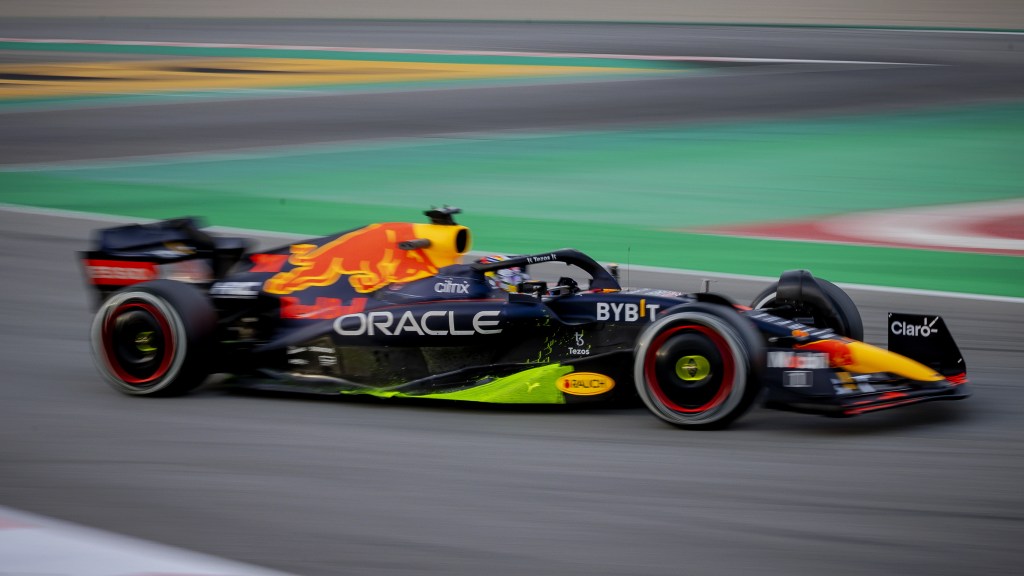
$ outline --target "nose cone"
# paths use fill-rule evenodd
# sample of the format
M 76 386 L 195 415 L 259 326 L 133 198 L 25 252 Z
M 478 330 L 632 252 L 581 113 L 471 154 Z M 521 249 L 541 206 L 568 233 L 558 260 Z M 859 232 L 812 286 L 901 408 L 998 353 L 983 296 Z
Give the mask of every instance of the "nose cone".
M 831 367 L 840 368 L 854 373 L 869 374 L 879 372 L 886 372 L 917 381 L 940 381 L 945 379 L 934 370 L 916 361 L 896 353 L 861 342 L 842 339 L 844 340 L 821 340 L 797 346 L 798 349 L 812 350 L 827 353 Z

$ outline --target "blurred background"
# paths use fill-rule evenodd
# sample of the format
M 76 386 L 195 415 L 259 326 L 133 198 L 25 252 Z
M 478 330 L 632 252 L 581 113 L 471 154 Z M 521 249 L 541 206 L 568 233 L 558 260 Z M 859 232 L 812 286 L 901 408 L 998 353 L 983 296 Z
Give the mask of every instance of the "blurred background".
M 0 288 L 0 505 L 295 574 L 557 574 L 886 573 L 972 574 L 1015 569 L 1024 518 L 1020 370 L 1024 369 L 1024 3 L 1008 1 L 767 2 L 574 1 L 172 2 L 0 0 L 0 256 L 7 278 Z M 379 221 L 420 221 L 422 209 L 443 204 L 459 206 L 481 252 L 527 253 L 571 246 L 628 268 L 632 284 L 694 291 L 703 277 L 742 302 L 787 268 L 805 268 L 850 288 L 877 343 L 888 310 L 943 314 L 967 358 L 977 397 L 955 405 L 928 405 L 841 421 L 755 411 L 727 432 L 691 433 L 668 428 L 639 409 L 559 412 L 259 397 L 210 386 L 187 398 L 147 401 L 115 395 L 93 371 L 87 336 L 91 310 L 73 251 L 85 248 L 91 231 L 110 223 L 195 215 L 274 245 Z M 0 575 L 6 553 L 31 566 L 33 547 L 16 548 L 0 520 Z M 51 570 L 71 574 L 124 573 L 89 562 Z

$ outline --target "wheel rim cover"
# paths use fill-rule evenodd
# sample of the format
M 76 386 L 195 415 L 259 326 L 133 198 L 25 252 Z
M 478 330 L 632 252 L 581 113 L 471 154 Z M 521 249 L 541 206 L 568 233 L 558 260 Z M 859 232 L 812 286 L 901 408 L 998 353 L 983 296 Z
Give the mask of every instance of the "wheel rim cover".
M 732 390 L 735 373 L 734 361 L 727 342 L 713 330 L 705 326 L 693 324 L 687 324 L 669 329 L 657 336 L 648 348 L 644 358 L 644 371 L 645 377 L 658 401 L 671 410 L 683 414 L 700 414 L 718 407 L 727 399 Z M 672 336 L 683 331 L 692 331 L 704 335 L 714 345 L 718 352 L 723 364 L 722 375 L 718 389 L 709 401 L 699 406 L 693 407 L 682 406 L 670 398 L 657 378 L 656 369 L 656 355 L 659 348 Z
M 119 305 L 105 318 L 102 329 L 102 335 L 104 354 L 107 362 L 116 377 L 126 383 L 137 386 L 144 386 L 157 381 L 167 373 L 174 359 L 175 347 L 173 332 L 169 323 L 162 312 L 158 308 L 147 302 L 135 301 L 127 301 Z M 143 312 L 155 321 L 159 339 L 164 345 L 155 349 L 156 355 L 160 357 L 159 363 L 150 375 L 142 377 L 134 375 L 121 364 L 116 346 L 125 343 L 118 340 L 123 336 L 117 328 L 118 319 L 132 312 Z M 144 352 L 146 346 L 152 347 L 153 337 L 141 342 L 137 337 L 142 333 L 137 333 L 132 336 L 132 345 Z

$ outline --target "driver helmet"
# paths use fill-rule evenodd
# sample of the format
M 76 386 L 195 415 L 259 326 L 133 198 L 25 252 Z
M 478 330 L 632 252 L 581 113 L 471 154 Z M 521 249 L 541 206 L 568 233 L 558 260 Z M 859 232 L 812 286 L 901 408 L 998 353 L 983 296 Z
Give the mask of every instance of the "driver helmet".
M 489 283 L 493 288 L 497 288 L 512 293 L 517 293 L 519 284 L 526 281 L 530 280 L 529 275 L 525 273 L 521 267 L 516 266 L 487 272 L 485 274 Z M 498 255 L 482 257 L 479 261 L 481 263 L 492 263 L 507 260 L 508 256 Z

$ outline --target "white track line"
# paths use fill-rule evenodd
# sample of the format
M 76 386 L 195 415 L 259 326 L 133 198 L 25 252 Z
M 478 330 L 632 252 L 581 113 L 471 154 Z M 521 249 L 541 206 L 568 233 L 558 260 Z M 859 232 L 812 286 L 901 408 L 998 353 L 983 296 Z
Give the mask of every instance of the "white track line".
M 73 524 L 0 506 L 0 575 L 91 576 L 288 576 L 284 573 L 245 564 Z
M 969 34 L 992 35 L 1024 35 L 1024 31 L 979 30 L 929 29 L 899 28 L 856 28 L 859 30 L 863 30 L 883 32 L 918 33 L 945 34 Z
M 0 36 L 0 42 L 21 43 L 83 44 L 121 46 L 143 46 L 203 48 L 264 49 L 288 51 L 322 51 L 346 53 L 370 53 L 393 54 L 472 56 L 599 59 L 725 63 L 787 63 L 810 64 L 878 65 L 911 66 L 935 66 L 939 64 L 871 61 L 804 59 L 697 56 L 574 53 L 564 52 L 554 52 L 420 49 L 319 46 L 252 44 L 209 43 L 144 41 L 4 38 Z
M 1024 304 L 1024 297 L 1015 297 L 942 291 L 850 283 L 835 283 L 844 289 L 883 293 L 888 293 L 934 297 L 951 298 L 976 301 L 984 301 L 1019 304 Z M 777 277 L 725 273 L 673 268 L 633 265 L 627 266 L 620 263 L 620 274 L 625 275 L 628 268 L 635 271 L 686 275 L 756 282 L 771 282 L 778 281 Z
M 1024 240 L 986 235 L 977 231 L 979 227 L 978 223 L 1018 215 L 1024 215 L 1024 197 L 1004 200 L 899 209 L 837 216 L 818 223 L 819 228 L 841 236 L 879 241 L 884 244 L 898 244 L 931 247 L 975 248 L 983 249 L 1024 251 Z
M 945 298 L 1018 304 L 1024 304 L 1024 297 L 1015 297 L 884 286 L 845 283 L 837 283 L 845 289 Z M 153 220 L 57 209 L 28 207 L 0 203 L 0 211 L 66 218 L 116 224 L 129 223 L 145 223 Z M 627 269 L 635 271 L 738 280 L 764 283 L 777 281 L 776 277 L 749 275 L 663 267 L 635 265 L 619 265 L 624 275 Z M 253 237 L 277 238 L 286 241 L 308 238 L 309 235 L 258 230 L 242 228 L 214 226 L 208 229 L 220 233 Z

